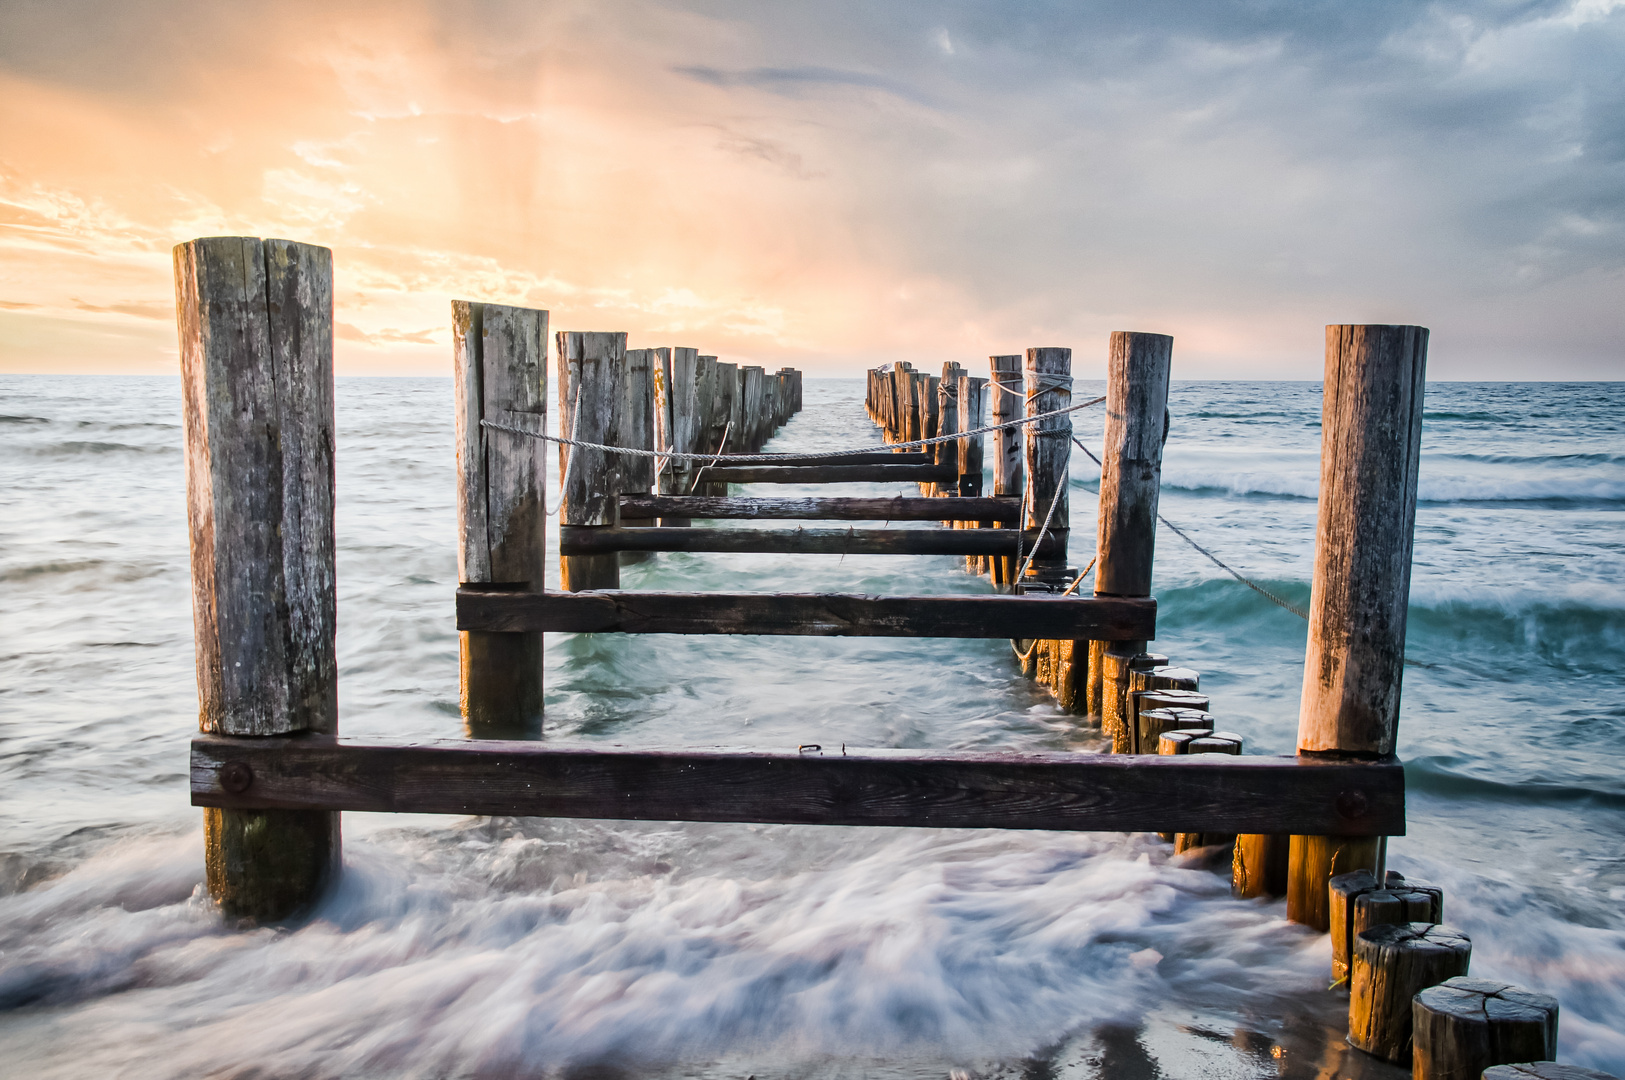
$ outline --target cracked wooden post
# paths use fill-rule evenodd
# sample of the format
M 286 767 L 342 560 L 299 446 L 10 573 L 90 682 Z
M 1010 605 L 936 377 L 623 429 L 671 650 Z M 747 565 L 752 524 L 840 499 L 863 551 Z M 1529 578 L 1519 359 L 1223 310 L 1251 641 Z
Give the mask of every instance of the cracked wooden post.
M 982 434 L 964 436 L 957 441 L 958 495 L 962 497 L 981 497 L 983 488 L 984 443 Z M 985 403 L 987 380 L 962 374 L 958 382 L 958 400 L 961 431 L 972 431 L 985 426 Z M 977 574 L 982 568 L 987 556 L 967 556 L 967 571 Z M 992 527 L 992 523 L 966 519 L 958 524 L 964 528 Z
M 653 349 L 626 350 L 621 406 L 616 420 L 620 445 L 650 450 L 655 448 L 654 379 L 655 353 Z M 654 490 L 655 458 L 627 456 L 621 462 L 623 476 L 620 494 L 647 494 Z M 621 562 L 625 564 L 647 560 L 652 554 L 644 552 L 621 552 Z M 654 527 L 655 519 L 622 519 L 623 527 Z
M 1299 754 L 1378 759 L 1394 754 L 1400 700 L 1424 400 L 1427 329 L 1413 326 L 1337 325 L 1327 326 L 1317 543 L 1298 741 Z M 1321 930 L 1329 928 L 1327 884 L 1333 875 L 1375 867 L 1377 840 L 1295 835 L 1291 840 L 1288 917 Z
M 1019 355 L 990 356 L 990 375 L 989 386 L 991 422 L 995 425 L 1013 422 L 1024 416 L 1022 363 L 1024 358 Z M 1024 492 L 1025 481 L 1022 432 L 1020 427 L 1003 427 L 993 434 L 993 496 L 1020 500 Z M 1011 585 L 1016 568 L 1013 554 L 990 559 L 990 574 L 995 585 Z
M 467 301 L 452 301 L 458 481 L 459 579 L 464 588 L 542 592 L 545 578 L 544 442 L 508 432 L 483 428 L 482 419 L 546 433 L 546 351 L 548 312 Z M 543 646 L 541 633 L 459 632 L 461 710 L 471 735 L 488 737 L 539 733 L 543 708 Z
M 557 335 L 559 411 L 563 436 L 611 446 L 617 433 L 616 419 L 624 369 L 626 333 L 560 331 Z M 560 530 L 599 528 L 617 525 L 621 461 L 604 451 L 560 444 Z M 619 588 L 619 555 L 609 554 L 560 556 L 561 587 L 567 591 Z
M 1072 425 L 1069 413 L 1026 424 L 1023 428 L 1023 457 L 1027 478 L 1026 512 L 1023 526 L 1036 538 L 1047 522 L 1049 534 L 1058 539 L 1057 555 L 1030 559 L 1022 586 L 1041 584 L 1051 587 L 1065 585 L 1067 539 L 1069 534 L 1069 471 Z M 1029 348 L 1024 363 L 1025 417 L 1033 417 L 1067 408 L 1071 403 L 1071 348 Z
M 1162 455 L 1168 427 L 1167 399 L 1171 368 L 1172 336 L 1148 333 L 1114 332 L 1110 339 L 1097 532 L 1097 559 L 1094 591 L 1097 596 L 1149 596 L 1151 592 Z M 1147 642 L 1114 642 L 1109 648 L 1092 646 L 1088 711 L 1098 716 L 1120 750 L 1130 743 L 1130 735 L 1120 722 L 1126 706 L 1130 662 L 1113 660 L 1146 652 Z
M 334 733 L 337 720 L 332 262 L 330 250 L 289 241 L 213 236 L 178 245 L 173 252 L 181 365 L 200 731 L 249 739 L 308 731 Z M 286 919 L 309 907 L 335 875 L 341 859 L 340 818 L 336 811 L 206 809 L 205 814 L 206 876 L 210 894 L 228 914 L 268 921 Z

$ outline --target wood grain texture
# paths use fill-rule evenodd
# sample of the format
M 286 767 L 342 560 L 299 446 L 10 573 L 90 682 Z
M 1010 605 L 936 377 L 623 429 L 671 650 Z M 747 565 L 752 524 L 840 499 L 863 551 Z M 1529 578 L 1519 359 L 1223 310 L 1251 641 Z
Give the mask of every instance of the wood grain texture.
M 1465 934 L 1446 926 L 1423 923 L 1377 926 L 1355 936 L 1349 1012 L 1349 1043 L 1366 1052 L 1394 1063 L 1410 1063 L 1413 1028 L 1412 1000 L 1418 993 L 1454 977 L 1467 975 L 1471 957 L 1471 943 Z
M 688 593 L 611 591 L 571 594 L 494 593 L 460 589 L 457 595 L 458 628 L 497 631 L 532 631 L 843 636 L 1018 638 L 1026 636 L 1111 638 L 1154 633 L 1156 606 L 1152 599 L 991 595 L 977 596 L 878 596 L 847 594 Z
M 1314 836 L 1294 833 L 1290 842 L 1287 918 L 1322 932 L 1330 930 L 1329 882 L 1335 877 L 1361 869 L 1375 872 L 1377 845 L 1374 839 L 1344 836 Z
M 1354 904 L 1358 897 L 1377 888 L 1374 871 L 1366 869 L 1359 869 L 1331 877 L 1327 886 L 1329 933 L 1332 949 L 1332 977 L 1334 984 L 1347 981 L 1352 964 L 1354 931 Z M 1386 874 L 1387 887 L 1398 887 L 1404 884 L 1403 874 L 1389 869 Z
M 1319 504 L 1315 564 L 1299 732 L 1299 751 L 1386 756 L 1394 751 L 1401 692 L 1423 413 L 1428 330 L 1413 326 L 1327 326 Z
M 186 453 L 200 729 L 240 736 L 262 736 L 308 730 L 332 734 L 337 725 L 332 262 L 329 250 L 282 240 L 215 236 L 174 248 Z M 327 810 L 245 811 L 218 808 L 205 814 L 205 869 L 209 894 L 229 916 L 268 921 L 293 917 L 319 898 L 340 860 L 340 816 Z
M 624 398 L 618 419 L 620 445 L 632 448 L 655 450 L 654 401 L 654 351 L 650 349 L 626 350 L 623 389 Z M 655 459 L 643 457 L 626 457 L 620 463 L 623 476 L 621 491 L 626 492 L 649 492 L 653 487 Z
M 1096 594 L 1110 595 L 1148 595 L 1151 590 L 1162 453 L 1167 430 L 1167 402 L 1173 338 L 1161 334 L 1114 332 L 1111 337 L 1097 530 Z
M 753 465 L 702 467 L 704 479 L 711 482 L 746 483 L 865 483 L 932 482 L 957 476 L 957 468 L 937 465 L 858 465 L 829 464 L 814 466 Z
M 464 585 L 540 591 L 545 580 L 544 442 L 480 427 L 480 419 L 491 419 L 541 433 L 546 431 L 547 374 L 546 351 L 548 312 L 463 301 L 453 301 L 453 328 L 458 470 L 459 572 Z M 470 731 L 484 734 L 539 729 L 544 694 L 541 635 L 464 632 L 459 635 L 460 707 Z
M 1397 765 L 1311 762 L 1293 758 L 1228 758 L 1210 755 L 1152 760 L 1069 753 L 1009 753 L 870 750 L 812 753 L 735 750 L 635 750 L 493 741 L 371 746 L 317 735 L 255 741 L 203 735 L 192 743 L 192 797 L 195 805 L 596 818 L 956 828 L 1134 831 L 1181 830 L 1204 825 L 1233 830 L 1282 827 L 1285 813 L 1324 829 L 1402 830 L 1404 778 Z M 1338 814 L 1336 793 L 1352 786 L 1366 792 L 1376 812 L 1352 822 Z M 221 786 L 221 769 L 231 762 L 246 766 L 251 781 L 237 794 Z
M 997 425 L 1011 422 L 1024 416 L 1023 366 L 1024 358 L 1019 355 L 990 356 L 989 407 L 991 423 Z M 992 434 L 993 495 L 1021 497 L 1024 491 L 1023 440 L 1020 428 L 1002 428 Z
M 1452 978 L 1418 993 L 1412 1001 L 1413 1047 L 1413 1080 L 1476 1080 L 1494 1066 L 1556 1059 L 1559 1009 L 1558 999 L 1498 981 L 1464 977 Z
M 559 332 L 557 338 L 561 427 L 565 436 L 611 446 L 618 434 L 617 415 L 621 407 L 626 335 L 620 332 Z M 611 526 L 617 521 L 622 459 L 594 449 L 560 444 L 561 507 L 558 520 L 563 524 L 581 526 Z M 619 560 L 616 555 L 560 556 L 561 587 L 571 591 L 617 587 L 619 580 Z
M 1482 1080 L 1620 1080 L 1616 1076 L 1600 1071 L 1570 1064 L 1547 1062 L 1531 1062 L 1494 1066 L 1482 1072 Z
M 1289 852 L 1289 835 L 1280 833 L 1243 833 L 1237 836 L 1232 858 L 1232 895 L 1238 899 L 1277 898 L 1284 896 L 1286 892 Z
M 742 448 L 745 452 L 754 453 L 765 443 L 767 437 L 763 413 L 764 408 L 765 372 L 760 366 L 748 365 L 741 368 L 742 406 L 742 421 L 745 441 Z
M 1014 550 L 1019 533 L 1015 530 L 889 529 L 841 529 L 669 528 L 575 527 L 561 526 L 559 546 L 560 556 L 585 556 L 619 552 L 708 552 L 868 555 L 990 555 Z M 1037 549 L 1040 556 L 1060 549 L 1060 540 L 1051 534 L 1039 542 L 1036 534 L 1028 534 L 1024 543 L 1027 550 Z M 940 508 L 945 500 L 935 500 Z
M 1049 532 L 1061 538 L 1064 547 L 1056 554 L 1033 557 L 1026 573 L 1030 579 L 1059 585 L 1067 575 L 1065 541 L 1069 534 L 1068 464 L 1070 460 L 1072 423 L 1069 413 L 1023 426 L 1023 458 L 1027 481 L 1027 528 L 1038 529 L 1049 519 Z M 1028 348 L 1023 367 L 1026 400 L 1025 413 L 1029 417 L 1066 408 L 1071 402 L 1071 349 L 1062 348 Z
M 262 735 L 302 730 L 334 730 L 336 719 L 333 394 L 332 387 L 332 262 L 328 250 L 285 241 L 216 236 L 178 245 L 174 253 L 182 375 L 200 729 L 233 734 Z
M 829 498 L 808 498 L 622 496 L 620 505 L 623 518 L 681 516 L 696 519 L 788 520 L 858 520 L 891 521 L 936 520 L 945 509 L 941 501 L 900 496 L 888 498 L 837 497 Z M 949 508 L 960 517 L 993 521 L 1015 522 L 1020 514 L 1015 499 L 967 498 L 954 502 Z
M 961 497 L 972 498 L 981 496 L 984 477 L 984 435 L 966 435 L 957 442 L 957 464 L 960 475 L 958 493 Z M 958 399 L 963 431 L 974 431 L 986 425 L 986 408 L 987 380 L 962 374 L 959 381 Z M 977 515 L 966 515 L 966 519 L 975 519 Z

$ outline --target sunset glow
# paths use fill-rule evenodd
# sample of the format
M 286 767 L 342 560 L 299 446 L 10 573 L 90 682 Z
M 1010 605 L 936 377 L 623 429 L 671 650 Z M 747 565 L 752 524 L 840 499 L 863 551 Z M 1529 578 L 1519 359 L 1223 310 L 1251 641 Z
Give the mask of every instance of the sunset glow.
M 993 8 L 902 5 L 823 11 L 727 4 L 215 5 L 10 4 L 0 18 L 0 370 L 169 372 L 176 369 L 169 248 L 195 235 L 276 235 L 332 246 L 337 264 L 341 373 L 446 373 L 452 296 L 550 308 L 555 327 L 629 330 L 635 344 L 691 343 L 713 352 L 834 374 L 891 358 L 968 360 L 1035 344 L 1067 344 L 1093 359 L 1113 328 L 1174 333 L 1181 374 L 1315 377 L 1323 323 L 1406 320 L 1432 325 L 1440 377 L 1618 377 L 1625 340 L 1621 174 L 1606 115 L 1607 79 L 1579 62 L 1625 32 L 1619 5 L 1593 2 L 1487 22 L 1397 11 L 1384 26 L 1317 25 L 1306 16 L 1220 30 L 1176 11 L 1156 41 L 1100 15 L 1007 17 Z

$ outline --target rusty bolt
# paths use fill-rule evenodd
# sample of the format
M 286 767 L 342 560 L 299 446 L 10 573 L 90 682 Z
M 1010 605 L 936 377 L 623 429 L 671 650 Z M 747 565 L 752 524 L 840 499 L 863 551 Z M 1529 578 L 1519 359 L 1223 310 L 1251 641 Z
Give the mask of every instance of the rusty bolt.
M 231 794 L 241 794 L 250 787 L 254 779 L 253 770 L 246 762 L 233 761 L 224 764 L 219 771 L 219 781 L 222 788 Z
M 1357 790 L 1341 792 L 1336 799 L 1336 808 L 1339 815 L 1346 819 L 1354 820 L 1366 816 L 1369 810 L 1369 803 L 1364 793 Z

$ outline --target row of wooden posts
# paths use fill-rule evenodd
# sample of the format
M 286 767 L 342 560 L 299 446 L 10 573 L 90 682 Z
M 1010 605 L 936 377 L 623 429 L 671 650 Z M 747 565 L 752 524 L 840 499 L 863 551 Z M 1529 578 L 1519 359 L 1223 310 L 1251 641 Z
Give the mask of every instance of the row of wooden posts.
M 1288 905 L 1296 918 L 1326 927 L 1331 872 L 1372 865 L 1378 837 L 1404 832 L 1403 772 L 1394 760 L 1426 332 L 1412 327 L 1334 327 L 1329 335 L 1321 512 L 1299 754 L 1295 757 L 902 751 L 658 751 L 484 739 L 374 746 L 337 739 L 331 253 L 295 242 L 226 236 L 176 248 L 201 729 L 192 746 L 191 797 L 206 809 L 208 887 L 229 914 L 280 920 L 314 902 L 339 865 L 339 813 L 352 810 L 670 820 L 1293 835 Z M 1070 349 L 1029 349 L 1014 393 L 994 391 L 991 416 L 1022 416 L 1019 484 L 1010 439 L 999 429 L 992 495 L 976 494 L 975 444 L 839 458 L 793 454 L 745 464 L 608 453 L 599 445 L 701 455 L 754 450 L 801 405 L 798 374 L 732 373 L 693 350 L 627 350 L 622 333 L 558 333 L 558 402 L 564 438 L 595 445 L 561 445 L 561 593 L 545 589 L 545 467 L 548 317 L 545 311 L 464 302 L 455 306 L 462 696 L 472 734 L 499 734 L 540 716 L 542 634 L 571 632 L 983 637 L 1050 642 L 1055 671 L 1070 644 L 1073 696 L 1097 694 L 1134 751 L 1151 729 L 1128 725 L 1130 695 L 1197 693 L 1146 651 L 1156 629 L 1150 577 L 1172 339 L 1148 333 L 1111 337 L 1095 584 L 1089 596 L 1059 595 L 1077 574 L 1067 563 Z M 1011 592 L 974 596 L 634 592 L 618 589 L 621 560 L 648 551 L 941 553 L 971 558 Z M 727 496 L 727 483 L 833 483 L 898 479 L 932 484 L 935 497 L 774 499 Z M 695 527 L 706 517 L 943 521 L 975 528 L 831 530 Z M 975 427 L 977 388 L 960 374 L 953 382 L 952 434 Z M 927 434 L 928 411 L 887 430 L 894 441 Z M 872 394 L 870 408 L 898 418 L 903 398 Z M 996 358 L 991 381 L 1014 374 L 1010 358 Z
M 1443 890 L 1388 870 L 1378 886 L 1379 838 L 1207 833 L 1163 834 L 1180 852 L 1216 845 L 1230 846 L 1233 893 L 1238 897 L 1287 896 L 1289 917 L 1331 933 L 1334 983 L 1350 989 L 1350 1042 L 1377 1057 L 1412 1064 L 1416 1078 L 1473 1077 L 1517 1063 L 1542 1062 L 1541 1075 L 1581 1077 L 1586 1071 L 1556 1065 L 1557 1002 L 1508 984 L 1467 977 L 1472 943 L 1443 924 Z M 1334 327 L 1329 337 L 1325 455 L 1323 490 L 1362 499 L 1356 514 L 1342 514 L 1322 496 L 1316 592 L 1329 562 L 1351 559 L 1370 570 L 1372 545 L 1409 557 L 1425 337 L 1409 327 Z M 1061 706 L 1100 722 L 1115 754 L 1241 754 L 1242 738 L 1217 728 L 1196 670 L 1168 666 L 1167 656 L 1142 650 L 1144 642 L 1014 640 L 1023 671 L 1050 689 Z M 1140 450 L 1127 485 L 1123 468 L 1103 469 L 1097 565 L 1109 585 L 1149 592 L 1172 340 L 1139 334 L 1114 334 L 1107 360 L 1108 416 L 1102 462 L 1121 462 L 1124 443 Z M 888 444 L 905 444 L 982 428 L 987 387 L 994 388 L 994 424 L 1067 406 L 1071 356 L 1066 350 L 1032 349 L 1025 355 L 990 356 L 988 379 L 976 377 L 950 361 L 936 377 L 899 362 L 867 372 L 866 410 Z M 1051 514 L 1043 493 L 1065 482 L 1066 457 L 1050 454 L 1034 428 L 1003 427 L 991 432 L 994 496 L 1020 503 L 1028 526 L 1045 521 L 1062 538 L 1070 532 L 1065 498 Z M 1309 661 L 1347 652 L 1356 625 L 1391 633 L 1403 614 L 1390 596 L 1353 613 L 1318 605 Z M 1393 742 L 1370 725 L 1370 702 L 1397 712 L 1398 669 L 1391 640 L 1376 650 L 1394 680 L 1341 687 L 1340 708 L 1355 699 L 1368 705 L 1347 732 L 1329 734 L 1365 753 L 1391 752 Z M 1085 576 L 1065 564 L 1064 546 L 1022 571 L 1015 556 L 969 559 L 968 570 L 986 573 L 997 586 L 1048 592 L 1065 579 L 1075 588 Z M 976 436 L 936 446 L 937 463 L 958 462 L 957 480 L 920 484 L 924 495 L 949 498 L 981 494 L 983 452 Z M 1391 455 L 1385 487 L 1349 474 L 1351 442 L 1391 418 L 1380 410 L 1398 405 L 1405 421 L 1376 452 Z M 1307 691 L 1324 688 L 1325 672 L 1306 673 L 1304 748 L 1327 741 L 1326 706 Z M 1361 405 L 1349 374 L 1387 393 Z

